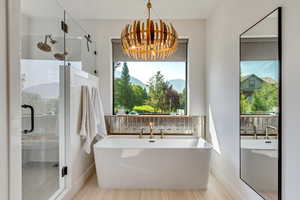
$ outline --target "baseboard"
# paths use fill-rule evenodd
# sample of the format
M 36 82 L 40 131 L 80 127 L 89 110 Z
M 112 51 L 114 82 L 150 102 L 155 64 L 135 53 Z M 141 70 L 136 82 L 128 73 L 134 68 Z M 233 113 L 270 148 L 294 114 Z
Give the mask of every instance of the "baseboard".
M 93 163 L 76 181 L 71 185 L 63 196 L 62 200 L 72 200 L 75 196 L 81 189 L 87 181 L 95 172 L 95 163 Z

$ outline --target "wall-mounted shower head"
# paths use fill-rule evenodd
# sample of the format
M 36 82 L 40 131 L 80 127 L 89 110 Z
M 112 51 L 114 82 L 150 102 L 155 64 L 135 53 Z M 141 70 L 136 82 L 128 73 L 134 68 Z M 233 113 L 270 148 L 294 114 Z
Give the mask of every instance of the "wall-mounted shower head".
M 39 42 L 37 45 L 37 47 L 41 50 L 45 52 L 50 52 L 52 49 L 50 45 L 48 44 L 47 43 L 49 38 L 51 44 L 56 44 L 57 42 L 56 40 L 52 39 L 52 36 L 50 35 L 46 35 L 45 37 L 45 41 L 43 42 Z
M 63 52 L 65 53 L 55 53 L 54 56 L 57 60 L 61 60 L 61 61 L 65 60 L 65 58 L 68 54 L 68 52 Z

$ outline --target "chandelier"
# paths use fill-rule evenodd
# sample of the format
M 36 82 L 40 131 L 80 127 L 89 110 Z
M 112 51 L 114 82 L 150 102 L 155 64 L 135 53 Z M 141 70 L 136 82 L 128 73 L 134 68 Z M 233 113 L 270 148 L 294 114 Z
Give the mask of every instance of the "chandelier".
M 164 59 L 172 54 L 176 51 L 177 47 L 178 38 L 177 33 L 175 29 L 171 23 L 169 25 L 162 20 L 155 21 L 151 19 L 151 11 L 152 5 L 150 0 L 148 0 L 147 6 L 148 12 L 148 18 L 144 22 L 139 20 L 135 20 L 131 25 L 127 24 L 123 30 L 121 34 L 121 43 L 123 52 L 129 56 L 138 60 L 149 60 Z

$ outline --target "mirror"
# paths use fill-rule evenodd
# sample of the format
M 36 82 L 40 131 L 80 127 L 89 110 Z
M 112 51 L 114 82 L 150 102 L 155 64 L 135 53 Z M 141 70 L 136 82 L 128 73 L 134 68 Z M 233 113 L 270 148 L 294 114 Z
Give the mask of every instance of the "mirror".
M 240 35 L 240 178 L 264 199 L 269 200 L 281 200 L 281 108 L 281 8 L 277 8 L 253 26 Z

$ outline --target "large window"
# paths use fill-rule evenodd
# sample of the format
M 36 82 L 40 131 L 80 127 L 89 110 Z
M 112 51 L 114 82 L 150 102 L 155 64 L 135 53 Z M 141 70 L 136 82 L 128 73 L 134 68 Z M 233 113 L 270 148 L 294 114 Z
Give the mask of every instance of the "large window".
M 123 54 L 120 43 L 120 40 L 112 40 L 113 52 L 113 114 L 138 114 L 142 115 L 149 114 L 165 114 L 180 115 L 187 114 L 187 50 L 188 40 L 180 40 L 177 51 L 170 57 L 165 60 L 147 61 L 137 61 Z

